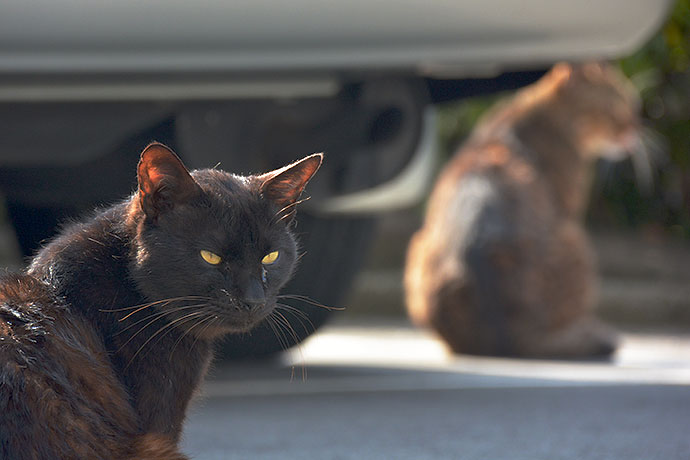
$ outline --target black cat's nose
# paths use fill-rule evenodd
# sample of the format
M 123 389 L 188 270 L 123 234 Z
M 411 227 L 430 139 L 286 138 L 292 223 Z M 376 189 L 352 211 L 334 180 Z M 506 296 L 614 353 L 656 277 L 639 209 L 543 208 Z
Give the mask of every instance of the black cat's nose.
M 259 279 L 255 278 L 250 278 L 247 282 L 246 288 L 243 296 L 242 301 L 249 306 L 263 305 L 266 301 L 265 293 L 264 289 L 263 284 Z

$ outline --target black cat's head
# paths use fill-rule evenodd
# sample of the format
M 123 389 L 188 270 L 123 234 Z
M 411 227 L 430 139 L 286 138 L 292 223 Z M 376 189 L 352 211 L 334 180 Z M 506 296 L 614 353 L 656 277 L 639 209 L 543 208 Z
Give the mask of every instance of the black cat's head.
M 297 243 L 290 229 L 298 200 L 307 183 L 321 165 L 322 154 L 314 154 L 283 168 L 260 175 L 238 176 L 214 169 L 205 169 L 189 172 L 178 157 L 164 145 L 154 142 L 143 151 L 138 167 L 139 189 L 132 202 L 132 219 L 136 227 L 135 248 L 131 264 L 131 272 L 140 291 L 151 301 L 160 301 L 155 308 L 165 312 L 167 319 L 183 330 L 202 337 L 212 337 L 223 333 L 248 331 L 273 311 L 279 290 L 292 275 L 297 259 Z

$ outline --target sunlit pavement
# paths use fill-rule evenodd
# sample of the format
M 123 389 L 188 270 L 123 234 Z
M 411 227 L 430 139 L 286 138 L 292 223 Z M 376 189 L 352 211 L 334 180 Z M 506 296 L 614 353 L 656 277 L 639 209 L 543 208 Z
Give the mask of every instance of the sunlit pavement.
M 266 363 L 217 365 L 195 404 L 187 424 L 183 443 L 185 451 L 194 459 L 437 459 L 690 459 L 690 334 L 624 334 L 620 350 L 611 362 L 569 362 L 451 357 L 434 337 L 405 325 L 334 325 L 324 329 L 280 361 Z

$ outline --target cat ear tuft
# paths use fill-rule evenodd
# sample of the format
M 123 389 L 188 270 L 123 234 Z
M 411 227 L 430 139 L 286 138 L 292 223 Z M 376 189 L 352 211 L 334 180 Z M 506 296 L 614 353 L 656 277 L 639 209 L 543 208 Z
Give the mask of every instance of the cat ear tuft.
M 599 61 L 592 61 L 581 65 L 579 70 L 584 78 L 594 82 L 599 81 L 605 80 L 607 73 L 610 72 L 610 69 L 605 62 Z
M 323 153 L 318 153 L 306 157 L 294 163 L 279 169 L 259 176 L 262 181 L 260 188 L 260 192 L 263 197 L 276 203 L 279 208 L 282 209 L 296 203 L 308 182 L 318 170 L 323 160 Z
M 551 81 L 557 87 L 562 85 L 568 82 L 571 77 L 573 73 L 573 66 L 566 62 L 560 62 L 555 64 L 548 74 Z
M 139 199 L 145 214 L 155 220 L 163 212 L 187 201 L 201 191 L 198 185 L 191 176 L 179 157 L 169 147 L 154 141 L 143 150 L 138 166 Z

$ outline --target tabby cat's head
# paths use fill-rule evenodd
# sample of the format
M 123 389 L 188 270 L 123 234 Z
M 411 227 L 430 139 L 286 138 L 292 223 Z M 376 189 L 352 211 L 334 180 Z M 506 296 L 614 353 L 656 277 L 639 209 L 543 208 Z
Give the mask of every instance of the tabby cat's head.
M 612 66 L 604 63 L 588 63 L 576 65 L 562 63 L 556 65 L 544 78 L 544 85 L 552 88 L 556 96 L 552 102 L 563 123 L 569 124 L 579 151 L 588 158 L 602 157 L 612 159 L 618 159 L 636 153 L 635 150 L 641 148 L 639 115 L 640 105 L 639 97 L 631 83 L 622 73 Z
M 286 167 L 260 175 L 240 176 L 213 169 L 205 169 L 188 172 L 179 158 L 163 144 L 153 143 L 143 151 L 138 168 L 139 189 L 132 202 L 132 225 L 136 226 L 135 249 L 131 264 L 131 271 L 140 290 L 152 301 L 164 300 L 155 307 L 168 313 L 167 318 L 182 329 L 199 336 L 210 337 L 227 332 L 247 331 L 267 316 L 275 308 L 278 291 L 292 275 L 297 260 L 297 243 L 290 229 L 291 223 L 300 194 L 321 164 L 322 154 L 312 155 Z

